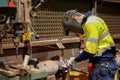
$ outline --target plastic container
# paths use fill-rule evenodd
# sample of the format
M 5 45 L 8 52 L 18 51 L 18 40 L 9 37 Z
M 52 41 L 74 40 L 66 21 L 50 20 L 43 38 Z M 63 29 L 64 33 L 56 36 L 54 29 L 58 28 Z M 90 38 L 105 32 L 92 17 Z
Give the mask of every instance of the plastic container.
M 69 71 L 68 74 L 68 79 L 66 80 L 88 80 L 87 74 L 83 72 L 73 71 Z

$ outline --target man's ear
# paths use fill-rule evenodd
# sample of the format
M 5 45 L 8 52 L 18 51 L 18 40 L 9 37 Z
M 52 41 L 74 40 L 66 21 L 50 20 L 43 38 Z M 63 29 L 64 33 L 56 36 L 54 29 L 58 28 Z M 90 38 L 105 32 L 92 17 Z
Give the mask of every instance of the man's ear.
M 79 23 L 79 21 L 80 21 L 78 16 L 74 16 L 73 18 L 75 21 Z
M 84 17 L 80 16 L 75 16 L 74 18 L 76 22 L 80 23 L 81 25 L 82 19 Z
M 76 16 L 72 16 L 72 18 L 74 21 L 79 22 L 78 17 Z

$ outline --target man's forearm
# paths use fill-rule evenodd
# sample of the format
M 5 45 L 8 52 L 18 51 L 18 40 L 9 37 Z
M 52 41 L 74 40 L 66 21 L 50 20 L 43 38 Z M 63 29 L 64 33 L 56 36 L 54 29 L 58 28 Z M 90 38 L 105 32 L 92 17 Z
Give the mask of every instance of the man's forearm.
M 75 59 L 76 62 L 79 62 L 86 59 L 90 58 L 94 56 L 94 54 L 89 53 L 85 51 L 82 52 L 82 53 L 78 55 Z

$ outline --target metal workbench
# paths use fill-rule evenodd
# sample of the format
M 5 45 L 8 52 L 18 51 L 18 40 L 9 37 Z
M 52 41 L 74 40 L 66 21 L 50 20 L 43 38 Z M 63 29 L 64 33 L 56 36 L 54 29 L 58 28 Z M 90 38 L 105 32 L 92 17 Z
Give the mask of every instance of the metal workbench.
M 2 76 L 1 75 L 0 80 L 28 80 L 41 79 L 46 78 L 48 76 L 48 72 L 47 71 L 43 71 L 39 73 L 25 74 L 27 75 L 16 76 L 12 77 Z

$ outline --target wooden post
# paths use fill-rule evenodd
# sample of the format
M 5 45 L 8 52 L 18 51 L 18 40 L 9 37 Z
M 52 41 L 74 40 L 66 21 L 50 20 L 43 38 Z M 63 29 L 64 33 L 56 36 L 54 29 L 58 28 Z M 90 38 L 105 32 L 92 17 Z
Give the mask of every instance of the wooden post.
M 1 38 L 0 41 L 0 54 L 3 54 L 2 42 Z

